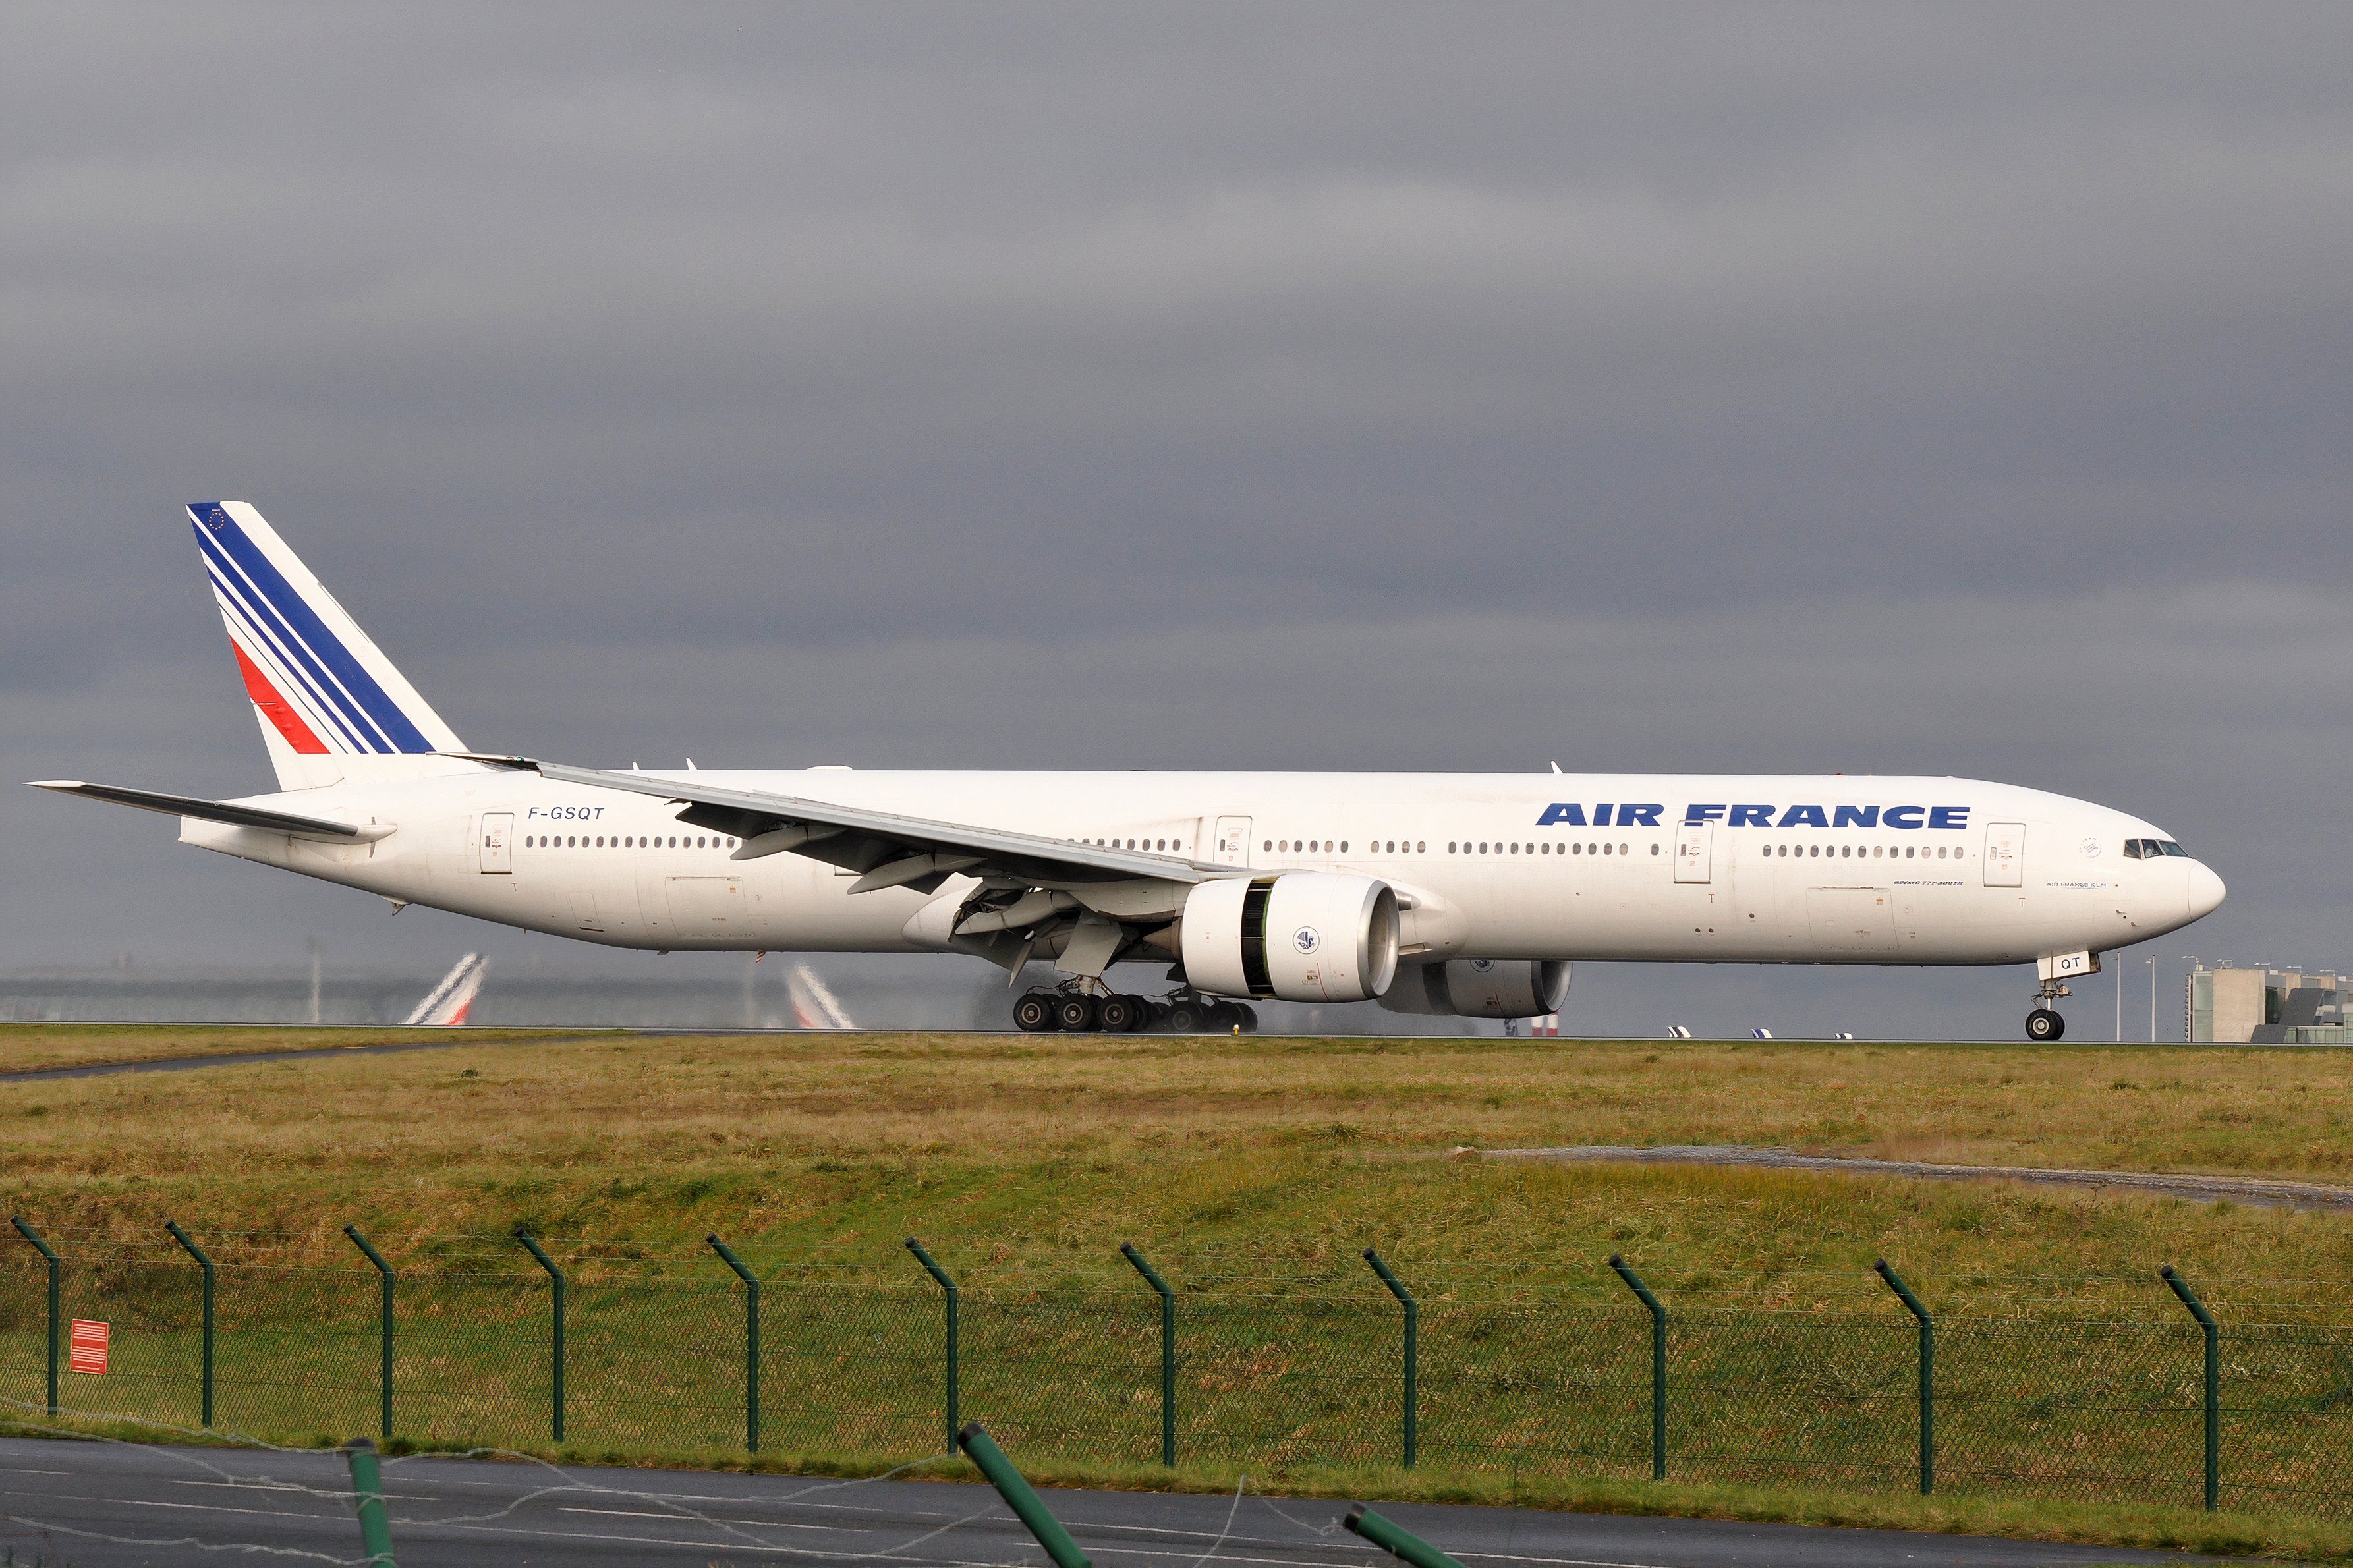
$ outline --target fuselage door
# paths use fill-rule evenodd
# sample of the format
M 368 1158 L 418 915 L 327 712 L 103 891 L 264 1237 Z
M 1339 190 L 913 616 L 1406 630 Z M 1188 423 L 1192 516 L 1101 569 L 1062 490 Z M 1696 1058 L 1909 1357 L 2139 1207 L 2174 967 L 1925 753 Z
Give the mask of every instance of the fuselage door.
M 2013 823 L 1989 824 L 1983 858 L 1983 884 L 1991 887 L 2021 887 L 2023 883 L 2023 847 L 2026 830 L 2024 825 Z
M 1245 816 L 1222 816 L 1218 819 L 1214 856 L 1216 863 L 1247 867 L 1250 863 L 1249 846 L 1251 829 L 1251 818 Z
M 1675 839 L 1674 880 L 1678 883 L 1707 884 L 1710 880 L 1712 827 L 1708 824 L 1678 827 Z
M 507 874 L 512 872 L 513 814 L 510 813 L 484 813 L 480 818 L 479 870 L 485 874 Z

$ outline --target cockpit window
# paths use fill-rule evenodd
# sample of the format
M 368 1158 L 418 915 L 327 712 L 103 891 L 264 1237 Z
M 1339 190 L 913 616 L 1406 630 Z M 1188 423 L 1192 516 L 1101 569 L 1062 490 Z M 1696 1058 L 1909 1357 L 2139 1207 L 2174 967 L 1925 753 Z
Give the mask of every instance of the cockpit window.
M 2185 849 L 2175 841 L 2150 838 L 2126 840 L 2124 848 L 2125 858 L 2132 859 L 2155 859 L 2167 857 L 2189 858 Z
M 2157 841 L 2157 846 L 2165 856 L 2178 858 L 2189 858 L 2185 849 L 2177 842 L 2168 840 Z

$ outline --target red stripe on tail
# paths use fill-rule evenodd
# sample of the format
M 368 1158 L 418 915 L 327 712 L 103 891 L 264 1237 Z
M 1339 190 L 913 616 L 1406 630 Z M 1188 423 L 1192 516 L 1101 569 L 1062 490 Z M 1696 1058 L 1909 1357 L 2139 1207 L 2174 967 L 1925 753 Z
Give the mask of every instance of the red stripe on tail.
M 247 689 L 253 703 L 266 716 L 298 754 L 326 754 L 328 750 L 299 714 L 290 708 L 264 674 L 232 639 L 231 645 Z

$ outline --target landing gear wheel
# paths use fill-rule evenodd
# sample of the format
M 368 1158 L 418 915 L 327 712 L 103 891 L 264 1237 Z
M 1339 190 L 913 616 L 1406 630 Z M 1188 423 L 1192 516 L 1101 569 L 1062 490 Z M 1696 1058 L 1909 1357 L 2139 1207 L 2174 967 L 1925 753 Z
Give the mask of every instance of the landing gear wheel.
M 1097 1009 L 1098 1021 L 1103 1032 L 1115 1034 L 1132 1032 L 1145 1027 L 1149 1016 L 1147 1005 L 1139 997 L 1113 994 L 1102 998 Z
M 1247 1004 L 1239 1004 L 1238 1008 L 1240 1015 L 1240 1024 L 1244 1035 L 1251 1035 L 1258 1032 L 1260 1026 L 1259 1018 L 1253 1007 Z
M 1204 1024 L 1204 1007 L 1200 1002 L 1179 998 L 1170 1004 L 1166 1017 L 1166 1026 L 1172 1033 L 1191 1034 L 1200 1032 Z
M 1093 997 L 1080 993 L 1062 996 L 1056 1008 L 1057 1023 L 1063 1032 L 1092 1032 L 1097 1027 L 1097 1005 Z
M 1219 1001 L 1212 1005 L 1206 1021 L 1208 1026 L 1221 1033 L 1228 1033 L 1239 1028 L 1244 1020 L 1240 1005 L 1230 1001 Z
M 2028 1015 L 2025 1025 L 2028 1038 L 2038 1042 L 2055 1041 L 2063 1037 L 2065 1027 L 2063 1017 L 2053 1010 L 2038 1006 Z
M 1014 1008 L 1014 1017 L 1018 1027 L 1024 1032 L 1050 1032 L 1060 1026 L 1057 1016 L 1057 998 L 1054 994 L 1047 992 L 1030 992 L 1018 998 Z

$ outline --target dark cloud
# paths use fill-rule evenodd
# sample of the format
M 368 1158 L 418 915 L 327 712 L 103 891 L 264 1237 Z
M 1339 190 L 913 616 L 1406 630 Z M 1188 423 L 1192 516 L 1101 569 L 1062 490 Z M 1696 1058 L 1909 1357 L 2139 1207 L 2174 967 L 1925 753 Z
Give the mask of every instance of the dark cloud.
M 227 494 L 259 503 L 470 737 L 580 756 L 1007 765 L 1902 768 L 2015 777 L 2148 811 L 2221 860 L 2235 900 L 2197 941 L 2317 952 L 2345 908 L 2308 847 L 2340 823 L 2337 590 L 2353 568 L 2353 445 L 2341 437 L 2353 352 L 2353 112 L 2340 89 L 2353 20 L 2340 6 L 1168 8 L 62 8 L 17 16 L 0 116 L 0 456 L 8 481 L 0 671 L 13 776 L 94 773 L 171 787 L 250 788 L 261 764 L 175 505 Z M 344 920 L 383 937 L 364 901 L 172 850 L 145 828 L 34 797 L 4 802 L 10 945 L 28 961 L 133 947 L 228 958 Z

